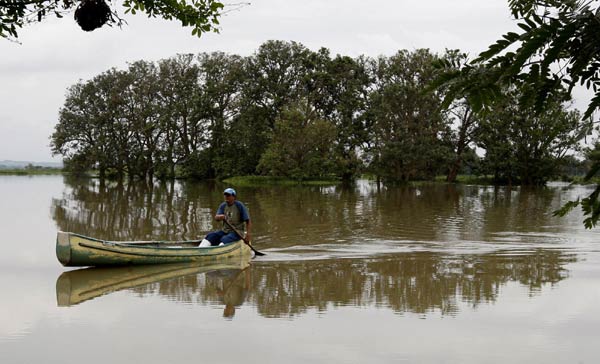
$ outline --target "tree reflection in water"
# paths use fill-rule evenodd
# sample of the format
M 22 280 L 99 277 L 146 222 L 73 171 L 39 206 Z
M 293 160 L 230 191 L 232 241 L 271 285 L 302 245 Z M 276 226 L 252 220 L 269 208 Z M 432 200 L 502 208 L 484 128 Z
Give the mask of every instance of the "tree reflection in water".
M 231 316 L 244 299 L 257 308 L 258 313 L 266 317 L 292 317 L 311 310 L 325 311 L 336 306 L 385 307 L 399 313 L 424 313 L 438 311 L 445 315 L 457 314 L 463 301 L 474 307 L 497 300 L 503 286 L 515 281 L 528 288 L 530 294 L 537 294 L 542 286 L 555 284 L 569 276 L 565 266 L 577 259 L 561 245 L 568 223 L 555 218 L 548 212 L 561 206 L 561 191 L 551 189 L 529 190 L 471 186 L 436 185 L 415 187 L 379 188 L 366 184 L 358 184 L 353 187 L 301 187 L 275 186 L 237 189 L 253 217 L 255 241 L 274 255 L 277 250 L 321 245 L 330 258 L 325 260 L 306 260 L 301 249 L 292 250 L 302 260 L 282 261 L 257 261 L 244 273 L 233 278 L 223 273 L 206 273 L 186 274 L 125 288 L 140 294 L 166 296 L 176 301 L 203 304 L 220 302 L 226 306 L 224 316 Z M 53 200 L 51 213 L 59 229 L 111 240 L 172 240 L 197 238 L 215 227 L 211 217 L 222 198 L 222 185 L 211 183 L 176 182 L 147 185 L 140 183 L 109 183 L 103 186 L 94 180 L 67 180 L 63 196 Z M 369 249 L 369 241 L 382 241 L 392 252 L 381 256 L 378 251 L 367 251 L 362 259 L 336 257 L 335 251 L 358 246 Z M 476 245 L 475 252 L 467 254 L 447 242 Z M 328 251 L 327 244 L 336 247 Z
M 312 308 L 322 311 L 338 306 L 372 306 L 387 307 L 398 313 L 424 313 L 434 310 L 451 315 L 458 312 L 458 301 L 468 302 L 473 307 L 496 301 L 502 286 L 510 282 L 518 282 L 528 287 L 530 294 L 536 293 L 543 285 L 556 283 L 567 277 L 568 273 L 564 266 L 576 260 L 575 256 L 552 250 L 537 250 L 517 256 L 499 253 L 450 257 L 432 253 L 412 253 L 381 259 L 292 262 L 255 265 L 252 270 L 254 285 L 250 297 L 262 315 L 270 317 L 292 316 L 303 313 Z
M 86 235 L 111 240 L 188 240 L 196 239 L 212 229 L 212 214 L 223 198 L 214 192 L 215 188 L 211 184 L 161 183 L 157 184 L 133 183 L 115 183 L 100 184 L 96 179 L 67 179 L 65 181 L 66 188 L 62 198 L 53 200 L 51 213 L 60 230 L 76 232 Z
M 244 269 L 223 268 L 203 270 L 189 265 L 118 268 L 107 269 L 101 268 L 85 269 L 63 273 L 57 282 L 57 297 L 72 296 L 69 305 L 125 288 L 142 297 L 161 296 L 177 302 L 204 305 L 224 304 L 224 317 L 233 317 L 236 308 L 246 301 L 257 308 L 259 314 L 266 317 L 293 317 L 313 309 L 323 312 L 339 306 L 377 307 L 390 309 L 397 313 L 426 313 L 437 310 L 444 315 L 458 314 L 460 301 L 467 302 L 474 308 L 482 304 L 494 302 L 501 293 L 502 286 L 510 282 L 518 282 L 528 288 L 530 294 L 535 294 L 545 285 L 553 285 L 569 276 L 564 265 L 576 261 L 575 256 L 555 250 L 539 249 L 517 255 L 500 252 L 490 254 L 451 256 L 435 253 L 408 253 L 380 259 L 347 259 L 319 261 L 273 262 L 255 263 Z M 78 293 L 89 295 L 78 302 Z
M 438 185 L 411 187 L 379 188 L 365 181 L 354 186 L 308 187 L 286 186 L 238 187 L 239 198 L 249 207 L 254 225 L 254 239 L 261 247 L 274 245 L 278 248 L 334 242 L 338 243 L 359 242 L 367 240 L 404 240 L 445 242 L 476 241 L 482 242 L 506 241 L 505 234 L 515 241 L 539 243 L 536 237 L 528 237 L 531 232 L 542 232 L 546 235 L 544 243 L 561 242 L 560 234 L 568 228 L 570 221 L 552 216 L 551 212 L 560 206 L 565 197 L 559 189 L 541 189 L 531 190 L 497 187 Z M 66 178 L 63 197 L 53 199 L 51 213 L 59 229 L 110 240 L 165 240 L 196 239 L 217 226 L 211 218 L 222 200 L 222 191 L 225 185 L 208 182 L 180 181 L 147 185 L 139 182 L 123 183 L 110 182 L 104 185 L 95 180 Z

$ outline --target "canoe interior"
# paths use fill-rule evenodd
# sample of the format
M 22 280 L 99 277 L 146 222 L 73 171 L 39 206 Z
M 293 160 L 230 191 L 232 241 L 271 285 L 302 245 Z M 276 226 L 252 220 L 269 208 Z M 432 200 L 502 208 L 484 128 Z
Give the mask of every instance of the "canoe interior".
M 196 248 L 200 245 L 200 241 L 191 241 L 179 242 L 173 241 L 175 242 L 110 242 L 122 246 L 148 247 L 157 248 L 171 248 L 169 249 L 178 248 Z

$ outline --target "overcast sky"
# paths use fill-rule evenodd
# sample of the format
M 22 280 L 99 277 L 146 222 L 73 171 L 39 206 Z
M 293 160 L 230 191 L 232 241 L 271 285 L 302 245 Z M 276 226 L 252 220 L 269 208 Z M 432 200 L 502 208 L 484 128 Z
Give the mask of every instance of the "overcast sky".
M 121 29 L 107 27 L 88 33 L 81 31 L 71 16 L 60 19 L 49 19 L 21 30 L 18 44 L 0 38 L 0 160 L 59 161 L 60 157 L 52 157 L 48 144 L 68 87 L 80 80 L 86 80 L 112 67 L 123 68 L 130 62 L 138 60 L 156 60 L 180 53 L 193 53 L 219 51 L 248 55 L 254 52 L 262 42 L 272 39 L 297 41 L 314 50 L 323 47 L 329 48 L 333 54 L 356 56 L 363 54 L 371 56 L 390 55 L 401 49 L 429 48 L 436 52 L 457 48 L 474 55 L 485 49 L 502 34 L 516 27 L 509 14 L 507 0 L 430 0 L 426 1 L 404 0 L 372 1 L 342 0 L 257 0 L 239 10 L 230 13 L 221 19 L 221 34 L 207 34 L 200 38 L 191 36 L 191 29 L 181 27 L 180 23 L 147 18 L 142 14 L 124 17 L 130 23 Z

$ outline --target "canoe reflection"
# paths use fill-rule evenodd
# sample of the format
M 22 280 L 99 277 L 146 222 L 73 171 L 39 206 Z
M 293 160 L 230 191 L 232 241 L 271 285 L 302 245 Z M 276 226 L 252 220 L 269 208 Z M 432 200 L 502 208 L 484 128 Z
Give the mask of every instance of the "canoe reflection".
M 58 278 L 56 284 L 57 303 L 59 307 L 76 305 L 91 299 L 114 292 L 129 289 L 141 294 L 158 292 L 161 296 L 168 296 L 177 301 L 191 301 L 191 297 L 180 297 L 183 291 L 188 295 L 200 292 L 204 297 L 207 292 L 211 299 L 225 303 L 226 307 L 226 316 L 232 316 L 235 311 L 235 306 L 242 304 L 245 296 L 239 285 L 247 291 L 249 287 L 249 259 L 231 260 L 226 262 L 201 265 L 201 266 L 188 263 L 182 264 L 176 264 L 106 268 L 88 268 L 64 272 Z M 180 287 L 173 292 L 169 292 L 175 287 Z

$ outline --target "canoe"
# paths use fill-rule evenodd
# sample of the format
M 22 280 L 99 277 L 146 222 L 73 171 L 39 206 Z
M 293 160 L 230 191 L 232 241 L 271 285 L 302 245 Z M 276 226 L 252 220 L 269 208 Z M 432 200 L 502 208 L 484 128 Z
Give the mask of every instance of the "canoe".
M 252 255 L 250 247 L 241 240 L 221 246 L 198 248 L 200 240 L 167 242 L 163 241 L 144 241 L 120 242 L 101 240 L 69 232 L 57 232 L 56 254 L 59 261 L 65 266 L 116 266 L 195 262 L 196 263 L 207 263 L 221 261 L 236 257 Z
M 114 267 L 93 267 L 63 272 L 56 281 L 56 291 L 57 303 L 58 307 L 72 306 L 104 295 L 123 290 L 136 288 L 163 282 L 167 282 L 180 277 L 218 271 L 241 271 L 249 267 L 250 256 L 239 256 L 222 262 L 215 262 L 198 265 L 194 263 L 166 264 L 156 265 Z

